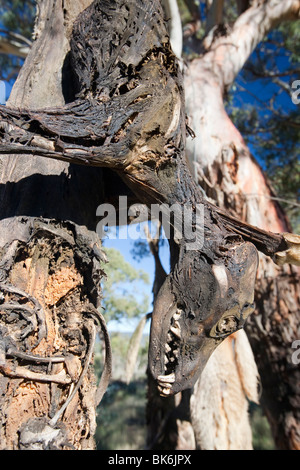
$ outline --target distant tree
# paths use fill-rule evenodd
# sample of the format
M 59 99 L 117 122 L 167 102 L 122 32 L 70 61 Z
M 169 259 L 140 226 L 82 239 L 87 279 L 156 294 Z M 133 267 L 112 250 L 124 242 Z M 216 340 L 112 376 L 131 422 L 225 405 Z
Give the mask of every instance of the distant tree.
M 19 0 L 12 0 L 6 1 L 0 0 L 0 16 L 1 20 L 0 27 L 0 61 L 1 79 L 7 81 L 11 86 L 16 78 L 32 44 L 33 37 L 34 21 L 36 10 L 36 2 L 33 0 L 26 0 L 26 2 Z
M 103 284 L 102 294 L 103 296 L 103 307 L 105 310 L 105 317 L 107 322 L 114 320 L 128 319 L 141 316 L 149 311 L 149 298 L 143 289 L 149 282 L 149 276 L 143 269 L 137 270 L 128 262 L 126 262 L 122 254 L 117 250 L 113 248 L 105 248 L 104 250 L 110 262 L 106 266 L 106 278 Z
M 299 232 L 300 216 L 299 144 L 300 138 L 299 131 L 300 127 L 299 114 L 297 108 L 297 86 L 300 71 L 299 64 L 299 50 L 297 46 L 300 34 L 300 22 L 284 22 L 274 30 L 270 31 L 249 58 L 234 84 L 229 91 L 227 108 L 230 116 L 236 126 L 242 134 L 254 155 L 262 166 L 275 190 L 274 200 L 278 200 L 286 212 L 295 232 Z M 258 196 L 253 193 L 252 197 Z M 242 100 L 244 105 L 240 106 Z M 261 92 L 266 89 L 266 93 Z
M 299 223 L 299 138 L 299 122 L 296 105 L 291 98 L 293 80 L 299 76 L 297 41 L 299 34 L 299 22 L 290 22 L 299 7 L 295 2 L 284 2 L 276 9 L 275 2 L 219 1 L 196 2 L 192 0 L 179 1 L 183 26 L 183 50 L 187 121 L 195 137 L 187 139 L 187 152 L 195 179 L 201 186 L 207 196 L 219 206 L 257 226 L 276 231 L 291 231 L 291 226 L 282 208 L 287 207 L 295 231 Z M 299 448 L 297 425 L 299 410 L 299 398 L 295 385 L 298 372 L 297 365 L 291 363 L 292 352 L 291 348 L 292 340 L 298 338 L 299 318 L 299 269 L 292 267 L 279 269 L 270 263 L 261 254 L 256 286 L 256 311 L 248 320 L 246 330 L 254 352 L 262 382 L 262 392 L 261 403 L 270 423 L 278 448 Z M 169 405 L 162 401 L 155 405 L 162 411 L 158 424 L 149 412 L 150 421 L 153 425 L 149 434 L 149 443 L 158 438 L 157 429 L 163 428 L 156 446 L 180 446 L 182 442 L 177 417 L 183 416 L 189 420 L 189 399 L 178 397 L 174 402 Z M 265 84 L 262 92 L 257 97 L 259 80 Z M 170 424 L 166 424 L 166 416 L 170 416 Z M 284 11 L 282 6 L 292 9 Z

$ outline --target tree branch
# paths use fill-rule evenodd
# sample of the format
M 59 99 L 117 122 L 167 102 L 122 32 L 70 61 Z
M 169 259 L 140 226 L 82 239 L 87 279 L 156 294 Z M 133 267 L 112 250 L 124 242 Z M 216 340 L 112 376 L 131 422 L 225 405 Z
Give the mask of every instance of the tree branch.
M 194 22 L 201 22 L 200 6 L 197 4 L 196 4 L 195 0 L 184 0 L 185 3 L 191 15 Z
M 249 8 L 250 4 L 250 0 L 236 0 L 238 12 L 238 15 L 242 14 L 245 11 Z
M 261 78 L 265 78 L 269 79 L 278 78 L 286 76 L 290 76 L 292 74 L 300 74 L 300 68 L 296 68 L 282 71 L 278 71 L 260 70 L 256 68 L 251 64 L 247 64 L 245 67 L 246 70 L 251 72 L 251 73 L 257 77 Z
M 238 17 L 230 33 L 220 37 L 216 37 L 209 46 L 210 50 L 207 52 L 204 60 L 210 63 L 213 68 L 214 73 L 223 89 L 229 87 L 257 45 L 271 29 L 278 25 L 282 21 L 298 19 L 300 14 L 300 0 L 287 0 L 283 3 L 276 0 L 268 0 L 264 2 L 258 2 L 254 4 Z
M 0 30 L 0 33 L 5 34 L 0 36 L 0 53 L 4 54 L 13 55 L 23 58 L 27 56 L 32 43 L 26 38 L 19 34 L 11 32 L 8 32 L 4 30 Z
M 185 157 L 185 113 L 182 78 L 178 64 L 171 50 L 159 0 L 151 2 L 112 0 L 108 2 L 94 1 L 79 17 L 75 24 L 70 45 L 70 60 L 78 92 L 76 101 L 62 107 L 37 111 L 0 107 L 1 126 L 0 131 L 1 153 L 30 154 L 92 166 L 105 166 L 117 171 L 140 201 L 150 206 L 158 202 L 169 210 L 175 203 L 181 216 L 176 228 L 177 214 L 173 214 L 174 221 L 166 221 L 164 227 L 171 227 L 169 239 L 171 256 L 171 271 L 160 289 L 154 306 L 150 340 L 149 367 L 164 396 L 189 388 L 195 383 L 211 353 L 227 335 L 243 327 L 245 320 L 253 309 L 254 286 L 258 260 L 256 247 L 269 255 L 290 250 L 290 241 L 280 234 L 269 234 L 228 216 L 204 200 L 200 189 L 190 174 Z M 281 261 L 294 262 L 294 245 L 288 256 L 281 256 Z

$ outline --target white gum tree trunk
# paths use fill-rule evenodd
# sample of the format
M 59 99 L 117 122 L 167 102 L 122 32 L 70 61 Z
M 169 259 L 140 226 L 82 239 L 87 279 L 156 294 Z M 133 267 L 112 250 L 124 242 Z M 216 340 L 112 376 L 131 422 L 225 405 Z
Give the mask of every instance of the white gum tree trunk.
M 298 19 L 300 10 L 300 2 L 291 0 L 283 2 L 269 0 L 264 2 L 252 2 L 252 6 L 240 15 L 228 35 L 214 38 L 211 31 L 206 38 L 206 53 L 190 62 L 185 71 L 185 89 L 188 123 L 197 137 L 187 139 L 187 152 L 194 176 L 209 197 L 217 204 L 251 224 L 273 232 L 286 232 L 291 230 L 289 224 L 282 209 L 274 199 L 274 193 L 260 167 L 251 154 L 241 134 L 233 124 L 226 112 L 223 99 L 225 91 L 230 86 L 252 52 L 268 31 L 282 21 Z M 299 309 L 300 290 L 299 285 L 299 268 L 294 266 L 278 267 L 261 253 L 256 288 L 256 311 L 249 320 L 247 331 L 255 356 L 262 382 L 262 404 L 270 422 L 277 447 L 283 449 L 300 449 L 300 401 L 298 385 L 300 380 L 299 366 L 292 363 L 292 342 L 298 339 L 300 326 Z

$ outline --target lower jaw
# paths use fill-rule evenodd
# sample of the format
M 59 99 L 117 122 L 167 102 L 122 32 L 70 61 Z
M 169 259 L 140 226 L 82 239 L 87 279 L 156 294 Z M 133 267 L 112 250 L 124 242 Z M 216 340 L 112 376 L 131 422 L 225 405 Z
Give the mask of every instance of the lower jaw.
M 158 390 L 161 396 L 165 396 L 166 397 L 172 395 L 172 385 L 175 381 L 175 373 L 173 372 L 167 375 L 161 375 L 157 376 Z
M 163 388 L 162 386 L 158 385 L 158 388 L 157 386 L 160 396 L 164 397 L 168 397 L 172 395 L 173 395 L 172 389 L 168 388 Z

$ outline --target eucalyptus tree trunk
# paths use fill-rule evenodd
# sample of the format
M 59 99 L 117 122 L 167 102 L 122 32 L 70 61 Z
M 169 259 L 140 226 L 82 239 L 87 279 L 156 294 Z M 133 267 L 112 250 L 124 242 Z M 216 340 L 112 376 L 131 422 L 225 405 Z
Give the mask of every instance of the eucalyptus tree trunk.
M 285 20 L 295 20 L 299 12 L 299 1 L 252 3 L 251 9 L 249 2 L 238 2 L 239 16 L 232 28 L 221 29 L 223 2 L 213 1 L 211 5 L 206 26 L 206 37 L 199 57 L 185 63 L 184 80 L 188 124 L 195 135 L 187 139 L 187 153 L 194 177 L 205 193 L 206 197 L 219 207 L 255 226 L 275 232 L 289 232 L 291 228 L 283 210 L 276 201 L 275 195 L 260 167 L 251 154 L 240 133 L 233 124 L 226 112 L 224 105 L 224 95 L 256 46 L 272 27 Z M 149 424 L 148 433 L 149 445 L 168 448 L 235 449 L 251 448 L 251 436 L 247 414 L 246 397 L 257 403 L 257 371 L 247 344 L 247 340 L 241 336 L 241 343 L 246 355 L 241 363 L 230 345 L 230 337 L 215 351 L 194 388 L 163 401 L 156 395 L 150 379 L 149 392 Z M 269 420 L 277 447 L 285 449 L 299 449 L 299 366 L 292 362 L 292 343 L 299 338 L 299 268 L 290 265 L 279 267 L 261 253 L 255 291 L 256 308 L 253 316 L 249 317 L 246 329 L 255 357 L 261 379 L 262 391 L 260 401 Z M 197 19 L 194 2 L 186 2 L 193 14 Z M 160 411 L 154 416 L 150 413 L 153 404 Z
M 230 86 L 252 51 L 270 29 L 282 21 L 296 19 L 300 8 L 299 1 L 276 2 L 268 1 L 262 4 L 255 2 L 241 14 L 230 31 L 206 40 L 206 54 L 189 62 L 185 77 L 185 85 L 187 112 L 189 124 L 197 136 L 187 141 L 187 150 L 195 178 L 204 190 L 208 198 L 212 199 L 219 207 L 224 208 L 230 213 L 255 226 L 275 232 L 289 232 L 291 228 L 284 212 L 275 199 L 275 195 L 263 172 L 251 154 L 241 135 L 229 118 L 224 107 L 223 97 L 226 89 Z M 255 357 L 261 378 L 262 388 L 261 403 L 270 423 L 276 445 L 280 449 L 300 449 L 300 397 L 299 393 L 300 373 L 299 366 L 292 361 L 292 343 L 299 338 L 300 324 L 299 309 L 300 290 L 299 279 L 300 269 L 295 266 L 277 266 L 260 252 L 260 260 L 255 289 L 256 310 L 248 320 L 246 329 Z
M 37 157 L 1 156 L 0 269 L 1 312 L 0 329 L 0 449 L 90 449 L 94 448 L 96 382 L 92 366 L 92 356 L 98 319 L 97 307 L 100 301 L 99 283 L 103 276 L 100 241 L 95 231 L 97 206 L 102 200 L 102 170 L 77 167 L 64 162 Z M 71 71 L 68 64 L 69 41 L 74 21 L 79 13 L 90 4 L 90 0 L 59 2 L 52 0 L 38 1 L 38 11 L 35 28 L 35 40 L 13 89 L 8 104 L 12 108 L 24 107 L 34 109 L 64 104 L 73 98 Z

